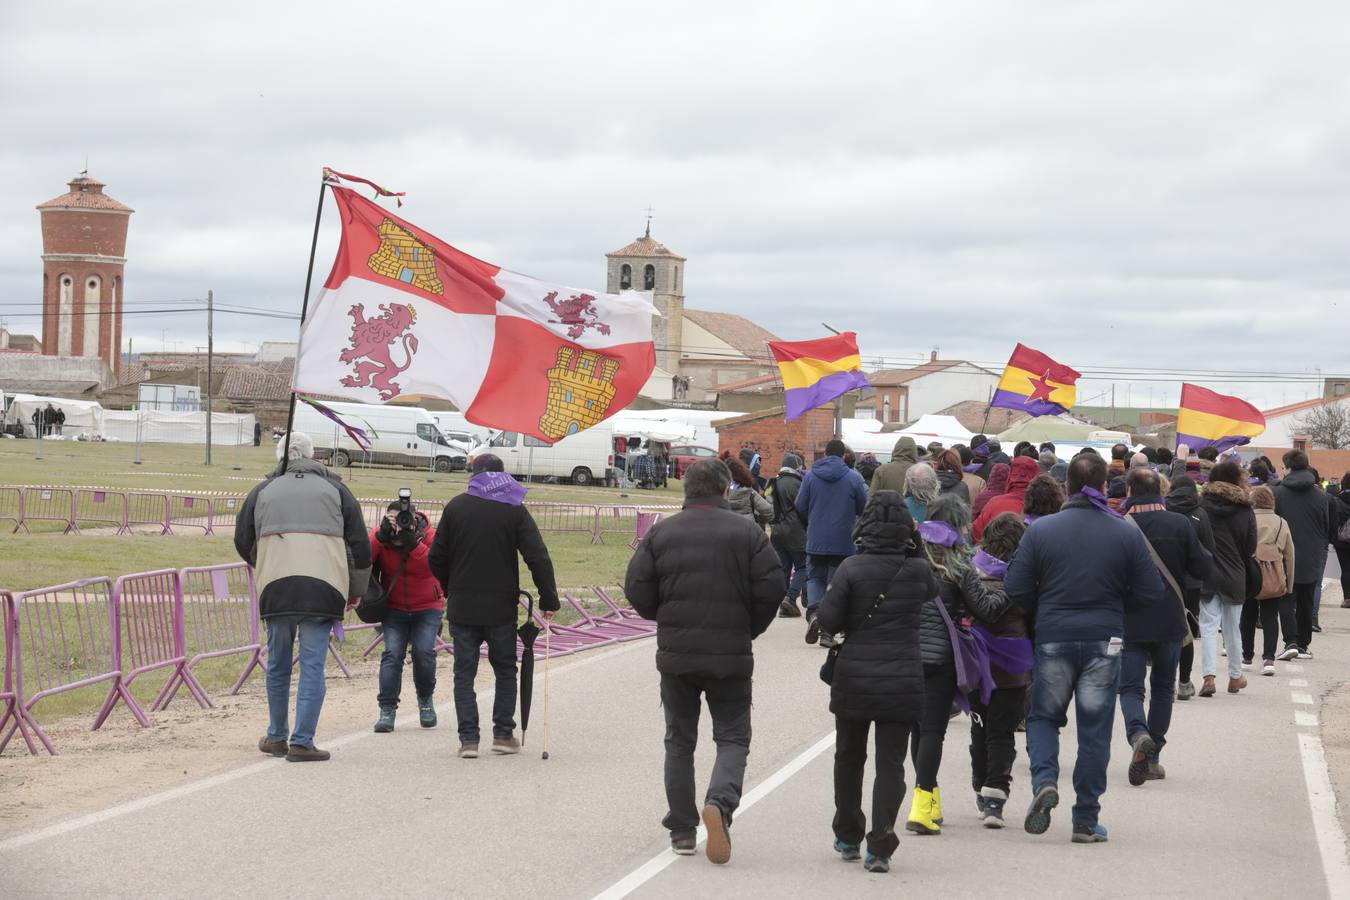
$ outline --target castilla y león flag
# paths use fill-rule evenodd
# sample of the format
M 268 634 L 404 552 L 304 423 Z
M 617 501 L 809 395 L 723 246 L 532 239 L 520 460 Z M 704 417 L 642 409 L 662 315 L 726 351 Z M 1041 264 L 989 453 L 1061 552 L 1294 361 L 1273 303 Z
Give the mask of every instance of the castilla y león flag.
M 293 389 L 381 404 L 403 395 L 427 395 L 451 400 L 472 423 L 531 435 L 549 443 L 599 423 L 631 403 L 656 365 L 650 320 L 657 312 L 646 293 L 604 294 L 551 285 L 471 257 L 346 188 L 330 184 L 342 223 L 342 237 L 331 273 L 303 323 Z

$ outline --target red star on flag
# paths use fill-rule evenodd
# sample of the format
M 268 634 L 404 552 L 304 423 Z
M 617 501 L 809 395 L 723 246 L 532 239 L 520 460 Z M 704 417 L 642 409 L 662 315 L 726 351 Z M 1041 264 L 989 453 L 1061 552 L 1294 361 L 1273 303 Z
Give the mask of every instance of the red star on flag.
M 1051 395 L 1056 388 L 1048 382 L 1050 372 L 1046 372 L 1041 378 L 1030 377 L 1029 381 L 1032 387 L 1032 391 L 1026 400 L 1029 402 L 1039 399 L 1049 402 L 1053 402 Z

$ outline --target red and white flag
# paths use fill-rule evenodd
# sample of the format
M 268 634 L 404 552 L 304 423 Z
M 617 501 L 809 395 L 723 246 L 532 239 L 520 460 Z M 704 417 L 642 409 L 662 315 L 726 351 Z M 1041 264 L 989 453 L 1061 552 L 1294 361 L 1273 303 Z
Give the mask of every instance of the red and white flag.
M 603 294 L 548 284 L 471 257 L 350 190 L 330 184 L 342 223 L 342 237 L 333 268 L 302 326 L 294 382 L 294 390 L 382 404 L 402 395 L 426 395 L 450 400 L 475 424 L 532 435 L 549 443 L 597 424 L 630 404 L 656 366 L 650 320 L 657 312 L 647 293 Z

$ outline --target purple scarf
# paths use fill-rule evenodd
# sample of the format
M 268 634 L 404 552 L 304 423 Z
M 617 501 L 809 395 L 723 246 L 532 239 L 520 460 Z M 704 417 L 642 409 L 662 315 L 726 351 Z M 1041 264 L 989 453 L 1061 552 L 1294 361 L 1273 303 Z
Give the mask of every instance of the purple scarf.
M 1122 513 L 1110 507 L 1107 497 L 1099 491 L 1090 487 L 1084 487 L 1081 491 L 1071 496 L 1077 497 L 1081 496 L 1094 506 L 1116 518 L 1123 518 Z
M 988 577 L 1001 579 L 1005 577 L 1008 569 L 1008 563 L 998 559 L 989 554 L 984 549 L 978 549 L 972 560 L 972 564 L 983 574 Z
M 527 488 L 505 472 L 480 472 L 469 479 L 467 492 L 472 496 L 513 506 L 521 506 L 527 493 Z
M 997 637 L 980 625 L 974 625 L 971 631 L 977 641 L 983 644 L 988 663 L 1009 675 L 1014 676 L 1021 675 L 1033 669 L 1035 659 L 1034 648 L 1030 640 L 1023 638 Z M 983 702 L 989 702 L 986 697 Z
M 979 472 L 984 466 L 984 464 L 979 462 L 974 462 L 964 466 L 963 469 L 964 472 L 974 474 Z
M 918 529 L 921 537 L 927 542 L 950 548 L 957 546 L 962 540 L 961 535 L 953 526 L 946 522 L 930 519 L 919 524 Z

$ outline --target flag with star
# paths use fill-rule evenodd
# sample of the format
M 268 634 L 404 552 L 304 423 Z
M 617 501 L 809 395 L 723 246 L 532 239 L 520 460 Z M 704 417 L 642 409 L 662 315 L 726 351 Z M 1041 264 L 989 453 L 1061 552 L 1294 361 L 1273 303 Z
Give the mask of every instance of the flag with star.
M 1076 381 L 1080 376 L 1079 372 L 1052 359 L 1043 353 L 1019 343 L 1013 353 L 991 401 L 991 406 L 1021 411 L 1033 416 L 1057 415 L 1067 412 L 1076 401 Z

